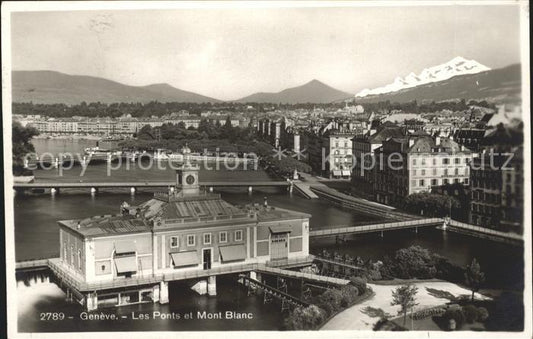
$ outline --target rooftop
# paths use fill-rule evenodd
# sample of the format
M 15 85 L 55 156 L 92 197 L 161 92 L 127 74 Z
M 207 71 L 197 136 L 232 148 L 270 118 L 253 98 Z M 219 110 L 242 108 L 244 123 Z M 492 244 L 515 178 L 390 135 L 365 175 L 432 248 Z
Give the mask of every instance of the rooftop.
M 153 198 L 137 206 L 122 205 L 122 214 L 97 216 L 78 220 L 67 220 L 59 221 L 59 224 L 68 228 L 84 237 L 96 237 L 114 235 L 148 232 L 173 229 L 193 229 L 199 227 L 227 226 L 231 225 L 309 218 L 309 214 L 297 212 L 276 207 L 257 204 L 250 204 L 243 206 L 234 206 L 221 199 L 220 195 L 203 193 L 199 195 L 189 196 L 182 196 L 179 191 L 177 194 L 156 193 Z

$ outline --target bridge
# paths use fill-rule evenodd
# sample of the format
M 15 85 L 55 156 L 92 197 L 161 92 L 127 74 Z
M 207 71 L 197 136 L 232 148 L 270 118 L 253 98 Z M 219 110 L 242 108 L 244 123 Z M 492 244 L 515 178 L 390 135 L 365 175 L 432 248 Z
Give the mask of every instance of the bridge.
M 37 181 L 39 182 L 23 183 L 14 183 L 13 188 L 17 190 L 26 189 L 48 189 L 52 188 L 56 189 L 73 188 L 93 188 L 97 189 L 102 188 L 164 188 L 173 187 L 176 185 L 176 181 L 143 181 L 121 182 L 67 182 L 63 181 L 59 182 L 49 181 Z M 218 181 L 214 182 L 201 182 L 200 185 L 207 187 L 286 187 L 290 185 L 290 183 L 286 181 Z
M 64 265 L 61 265 L 59 258 L 53 258 L 24 261 L 16 263 L 16 272 L 27 270 L 40 270 L 48 267 L 60 281 L 74 290 L 81 292 L 87 292 L 154 284 L 164 281 L 166 282 L 173 281 L 204 278 L 212 276 L 248 272 L 253 271 L 262 272 L 270 274 L 281 274 L 285 271 L 285 276 L 299 278 L 303 278 L 316 281 L 330 281 L 331 284 L 335 284 L 337 280 L 329 280 L 324 277 L 281 269 L 282 268 L 304 266 L 310 265 L 314 257 L 310 255 L 309 257 L 280 261 L 273 261 L 266 264 L 252 263 L 227 265 L 204 270 L 182 271 L 177 271 L 169 273 L 161 273 L 141 276 L 134 278 L 95 282 L 87 282 L 82 279 L 78 272 L 67 270 Z
M 329 276 L 335 276 L 348 278 L 357 275 L 358 273 L 366 271 L 366 269 L 362 267 L 354 265 L 351 261 L 343 261 L 315 256 L 313 261 L 317 262 L 321 274 Z
M 417 229 L 418 227 L 443 226 L 444 220 L 440 218 L 429 218 L 427 219 L 421 219 L 404 221 L 383 223 L 373 224 L 361 226 L 333 226 L 330 228 L 310 231 L 310 237 L 322 237 L 337 236 L 355 234 L 361 234 L 394 230 L 407 229 Z
M 422 217 L 402 212 L 401 212 L 390 206 L 345 194 L 324 185 L 311 185 L 310 190 L 320 197 L 339 205 L 359 212 L 367 215 L 380 216 L 386 219 L 401 221 L 419 219 Z
M 494 230 L 489 228 L 472 225 L 453 220 L 445 217 L 443 225 L 439 226 L 440 229 L 453 231 L 459 233 L 475 236 L 480 238 L 484 238 L 509 244 L 517 246 L 523 246 L 524 242 L 523 236 L 519 234 L 509 232 L 505 232 Z
M 350 280 L 336 278 L 332 277 L 296 271 L 292 271 L 273 267 L 264 266 L 257 269 L 256 271 L 261 273 L 268 274 L 290 278 L 299 279 L 313 282 L 317 283 L 321 283 L 329 285 L 339 286 L 343 286 L 348 284 Z
M 286 304 L 288 304 L 294 307 L 298 307 L 301 306 L 306 307 L 310 305 L 309 303 L 287 293 L 286 288 L 286 284 L 282 286 L 284 286 L 285 291 L 266 284 L 247 276 L 246 274 L 240 274 L 239 277 L 243 282 L 250 289 L 259 289 L 264 291 L 264 303 L 268 302 L 270 297 L 278 299 L 282 302 L 282 310 L 287 309 Z

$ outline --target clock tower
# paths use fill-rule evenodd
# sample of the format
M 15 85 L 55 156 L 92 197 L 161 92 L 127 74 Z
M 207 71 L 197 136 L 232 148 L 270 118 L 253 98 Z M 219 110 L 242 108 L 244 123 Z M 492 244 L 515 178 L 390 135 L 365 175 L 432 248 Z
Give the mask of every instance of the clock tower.
M 200 195 L 200 189 L 198 179 L 199 166 L 190 162 L 190 150 L 186 145 L 182 150 L 184 162 L 182 166 L 176 170 L 176 176 L 178 189 L 180 186 L 182 195 Z

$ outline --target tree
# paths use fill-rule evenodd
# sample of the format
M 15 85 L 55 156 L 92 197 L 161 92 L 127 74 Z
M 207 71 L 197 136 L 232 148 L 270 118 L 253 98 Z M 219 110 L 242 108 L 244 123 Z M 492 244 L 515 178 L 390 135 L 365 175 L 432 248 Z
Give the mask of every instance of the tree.
M 24 158 L 27 154 L 35 152 L 34 146 L 31 142 L 31 139 L 39 134 L 38 130 L 32 127 L 26 127 L 22 126 L 19 122 L 13 122 L 12 129 L 12 150 L 13 170 L 15 174 L 21 173 L 23 164 Z
M 400 249 L 396 251 L 393 264 L 394 264 L 394 272 L 398 277 L 406 279 L 419 278 L 425 279 L 434 277 L 436 273 L 436 270 L 433 259 L 430 253 L 427 249 L 415 245 L 408 248 Z
M 288 317 L 285 318 L 285 325 L 288 330 L 313 330 L 324 320 L 326 316 L 325 311 L 321 309 L 315 305 L 311 305 L 307 307 L 298 307 L 293 310 Z
M 137 133 L 137 138 L 143 140 L 156 140 L 154 132 L 151 126 L 149 125 L 144 125 Z
M 415 299 L 418 289 L 415 285 L 407 284 L 397 287 L 392 293 L 393 300 L 391 303 L 392 306 L 396 305 L 400 305 L 401 307 L 399 314 L 403 314 L 403 324 L 405 327 L 407 313 L 409 309 L 411 309 L 417 305 Z
M 467 265 L 465 275 L 464 273 L 465 278 L 465 282 L 472 292 L 471 300 L 473 301 L 475 292 L 479 291 L 481 284 L 483 284 L 485 280 L 484 272 L 481 272 L 480 265 L 474 257 L 470 265 Z
M 423 192 L 424 193 L 413 193 L 406 198 L 403 204 L 404 209 L 415 214 L 420 214 L 422 210 L 425 216 L 434 216 L 443 217 L 449 213 L 450 208 L 459 208 L 460 206 L 459 201 L 453 197 L 447 195 L 443 195 Z

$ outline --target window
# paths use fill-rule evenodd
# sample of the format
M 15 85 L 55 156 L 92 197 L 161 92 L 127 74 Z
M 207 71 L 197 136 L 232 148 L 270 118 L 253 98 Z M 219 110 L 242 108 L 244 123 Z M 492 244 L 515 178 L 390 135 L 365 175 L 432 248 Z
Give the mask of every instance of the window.
M 433 186 L 437 186 L 438 185 L 437 180 L 438 179 L 432 179 L 431 182 L 432 187 Z
M 412 165 L 416 165 L 417 163 L 416 159 L 413 159 L 412 161 Z
M 443 164 L 448 165 L 449 163 L 449 159 L 447 158 L 443 158 Z
M 63 260 L 66 262 L 68 258 L 67 251 L 67 245 L 65 241 L 64 245 L 63 250 L 64 248 L 63 255 Z
M 106 265 L 101 265 L 101 270 L 103 273 L 106 269 Z
M 187 245 L 190 246 L 195 246 L 195 235 L 187 235 Z
M 205 233 L 203 236 L 203 241 L 204 245 L 208 245 L 211 244 L 211 233 Z
M 235 241 L 242 241 L 242 230 L 238 230 L 236 231 L 235 232 Z
M 460 158 L 455 158 L 454 161 L 455 164 L 459 164 L 460 162 Z
M 173 248 L 178 248 L 179 246 L 179 237 L 177 236 L 172 236 L 170 242 L 170 247 Z
M 416 176 L 417 174 L 417 170 L 415 169 L 413 169 L 413 176 Z
M 446 169 L 444 169 L 444 176 L 447 176 L 448 174 L 448 170 Z
M 223 231 L 225 232 L 220 232 L 219 234 L 219 238 L 221 243 L 226 243 L 227 241 L 227 232 Z
M 424 176 L 426 175 L 424 174 L 426 174 L 424 169 L 422 169 L 421 173 L 422 171 L 421 175 Z
M 71 246 L 70 255 L 70 264 L 73 265 L 74 265 L 74 246 Z
M 435 167 L 433 170 L 433 175 L 437 175 L 437 170 Z
M 437 164 L 437 160 L 435 157 L 433 160 L 433 165 L 436 165 Z
M 443 182 L 445 185 L 448 184 L 448 179 L 444 179 Z
M 78 251 L 78 269 L 81 270 L 82 266 L 81 250 L 80 248 Z
M 424 187 L 425 185 L 425 180 L 423 179 L 419 181 L 419 183 L 420 187 Z
M 426 165 L 426 160 L 424 157 L 421 161 L 422 166 L 423 165 Z

